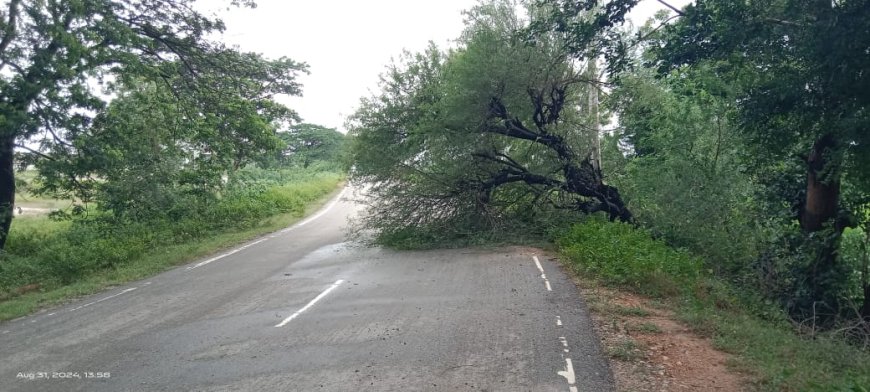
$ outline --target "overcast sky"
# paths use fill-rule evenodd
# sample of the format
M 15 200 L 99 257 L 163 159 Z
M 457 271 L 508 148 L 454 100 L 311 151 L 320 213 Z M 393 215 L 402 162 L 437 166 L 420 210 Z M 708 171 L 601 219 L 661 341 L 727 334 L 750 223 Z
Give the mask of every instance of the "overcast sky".
M 310 67 L 310 75 L 302 75 L 303 97 L 289 99 L 284 102 L 299 113 L 305 121 L 343 130 L 344 118 L 353 112 L 362 96 L 377 88 L 378 76 L 393 57 L 397 56 L 405 49 L 416 51 L 424 49 L 430 39 L 441 46 L 446 46 L 461 33 L 463 25 L 462 11 L 476 4 L 475 0 L 257 0 L 258 7 L 254 9 L 225 8 L 229 0 L 203 0 L 198 7 L 209 12 L 214 12 L 226 22 L 227 30 L 221 39 L 228 44 L 237 46 L 243 50 L 261 53 L 270 58 L 287 57 L 308 63 Z M 663 7 L 657 0 L 643 0 L 631 16 L 636 25 L 641 23 Z M 668 3 L 680 7 L 691 0 L 673 0 Z

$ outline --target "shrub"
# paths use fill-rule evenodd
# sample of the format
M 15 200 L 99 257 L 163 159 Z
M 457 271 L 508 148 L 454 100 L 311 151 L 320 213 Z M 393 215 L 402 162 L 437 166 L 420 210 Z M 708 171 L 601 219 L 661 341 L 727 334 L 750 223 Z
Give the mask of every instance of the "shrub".
M 266 218 L 281 213 L 303 214 L 305 206 L 332 191 L 343 176 L 339 173 L 311 172 L 274 174 L 263 171 L 250 172 L 244 185 L 236 184 L 223 194 L 216 197 L 178 197 L 161 212 L 135 219 L 127 215 L 118 216 L 110 211 L 75 217 L 72 221 L 54 221 L 44 218 L 21 218 L 14 221 L 5 253 L 0 253 L 0 300 L 18 296 L 21 286 L 36 285 L 41 289 L 49 289 L 75 282 L 95 273 L 112 269 L 137 259 L 164 246 L 186 243 L 216 234 L 247 229 L 259 224 Z
M 642 293 L 659 296 L 673 295 L 691 288 L 702 273 L 702 262 L 684 251 L 671 248 L 662 241 L 653 239 L 647 232 L 624 223 L 613 223 L 594 219 L 590 219 L 585 222 L 574 226 L 557 240 L 562 253 L 573 263 L 580 268 L 593 273 L 610 283 L 630 286 Z

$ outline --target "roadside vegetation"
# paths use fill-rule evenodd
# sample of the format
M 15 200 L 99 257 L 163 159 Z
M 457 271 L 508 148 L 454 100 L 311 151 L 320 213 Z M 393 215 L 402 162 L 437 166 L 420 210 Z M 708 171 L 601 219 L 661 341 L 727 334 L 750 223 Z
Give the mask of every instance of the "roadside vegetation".
M 288 226 L 320 206 L 334 194 L 345 176 L 339 172 L 295 171 L 280 173 L 270 172 L 268 176 L 281 181 L 259 179 L 247 189 L 231 190 L 221 199 L 177 207 L 186 210 L 170 217 L 160 216 L 142 220 L 120 222 L 98 212 L 85 217 L 58 221 L 45 216 L 16 218 L 12 228 L 6 250 L 0 261 L 0 321 L 25 315 L 41 307 L 62 302 L 72 297 L 96 292 L 108 286 L 143 278 L 253 238 Z
M 700 335 L 711 338 L 715 347 L 734 356 L 731 368 L 747 376 L 754 389 L 768 391 L 865 391 L 870 382 L 870 356 L 865 341 L 857 342 L 851 339 L 856 336 L 866 336 L 866 332 L 851 330 L 845 325 L 838 329 L 812 329 L 811 325 L 800 325 L 772 301 L 760 297 L 758 292 L 730 284 L 705 268 L 698 257 L 685 250 L 674 249 L 662 241 L 654 239 L 648 231 L 623 224 L 591 219 L 574 227 L 558 239 L 558 247 L 564 259 L 579 275 L 596 279 L 600 284 L 640 294 L 674 310 L 678 319 Z M 620 315 L 645 316 L 643 309 L 610 306 L 605 311 Z M 632 350 L 616 350 L 611 354 L 622 360 L 635 360 L 641 354 Z M 857 322 L 852 328 L 862 328 Z
M 276 101 L 277 96 L 301 96 L 299 76 L 308 72 L 308 65 L 288 58 L 270 59 L 211 40 L 225 29 L 222 21 L 195 11 L 191 0 L 99 1 L 8 2 L 0 16 L 3 39 L 0 45 L 0 95 L 2 99 L 0 133 L 0 320 L 23 315 L 43 305 L 133 279 L 137 279 L 293 222 L 339 187 L 347 171 L 344 135 L 334 129 L 304 122 L 294 110 Z M 256 7 L 253 1 L 230 1 L 233 7 Z
M 636 1 L 492 1 L 481 3 L 466 13 L 466 28 L 454 47 L 406 54 L 383 73 L 380 93 L 364 99 L 351 121 L 353 180 L 370 185 L 374 199 L 362 226 L 377 233 L 373 242 L 402 249 L 504 243 L 553 244 L 580 270 L 606 284 L 650 296 L 674 308 L 683 321 L 738 358 L 735 369 L 748 373 L 759 390 L 864 390 L 869 383 L 867 361 L 870 348 L 870 180 L 868 60 L 870 1 L 698 1 L 684 8 L 663 12 L 641 27 L 623 23 Z
M 268 168 L 248 167 L 239 171 L 221 193 L 213 197 L 186 198 L 167 205 L 165 210 L 159 213 L 137 214 L 135 219 L 118 216 L 97 206 L 72 214 L 58 209 L 50 215 L 16 217 L 4 252 L 0 256 L 0 321 L 25 315 L 43 306 L 54 304 L 75 296 L 96 292 L 108 286 L 142 278 L 255 237 L 290 225 L 312 209 L 320 206 L 335 192 L 345 176 L 334 155 L 327 160 L 315 160 L 306 168 L 290 166 Z
M 126 175 L 117 177 L 103 176 L 90 187 L 92 204 L 84 204 L 75 200 L 64 201 L 47 198 L 39 175 L 31 172 L 20 177 L 19 192 L 36 192 L 51 205 L 64 207 L 41 215 L 16 217 L 4 251 L 0 255 L 0 320 L 17 317 L 73 296 L 95 292 L 107 286 L 145 277 L 190 260 L 291 224 L 309 210 L 322 204 L 344 179 L 344 136 L 333 129 L 302 123 L 303 133 L 294 126 L 277 134 L 282 141 L 272 153 L 262 156 L 259 163 L 248 165 L 234 172 L 213 189 L 198 189 L 186 183 L 166 179 L 179 178 L 184 166 L 145 165 L 136 167 L 119 160 Z M 136 184 L 140 178 L 159 178 L 163 183 Z M 161 154 L 138 158 L 155 160 L 171 157 Z M 116 146 L 118 154 L 128 153 Z M 130 192 L 116 193 L 119 188 Z

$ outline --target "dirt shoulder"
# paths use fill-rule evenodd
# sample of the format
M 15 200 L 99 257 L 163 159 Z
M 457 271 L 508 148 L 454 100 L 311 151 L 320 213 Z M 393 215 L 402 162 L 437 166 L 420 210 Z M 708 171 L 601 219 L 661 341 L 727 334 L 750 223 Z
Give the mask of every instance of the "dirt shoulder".
M 729 368 L 730 355 L 715 349 L 711 340 L 697 335 L 678 322 L 674 313 L 666 304 L 631 293 L 603 286 L 592 280 L 580 277 L 568 267 L 562 267 L 574 280 L 584 297 L 592 314 L 596 332 L 608 357 L 618 391 L 747 391 L 748 377 Z

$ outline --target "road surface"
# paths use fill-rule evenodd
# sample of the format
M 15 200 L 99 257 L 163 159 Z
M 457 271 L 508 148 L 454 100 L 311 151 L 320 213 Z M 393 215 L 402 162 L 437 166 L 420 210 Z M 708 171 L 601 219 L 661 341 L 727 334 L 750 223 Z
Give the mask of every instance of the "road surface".
M 0 391 L 570 391 L 611 391 L 611 377 L 577 289 L 556 263 L 531 249 L 453 250 L 406 252 L 367 248 L 347 241 L 345 225 L 360 208 L 344 195 L 295 226 L 209 258 L 20 319 L 0 324 Z

